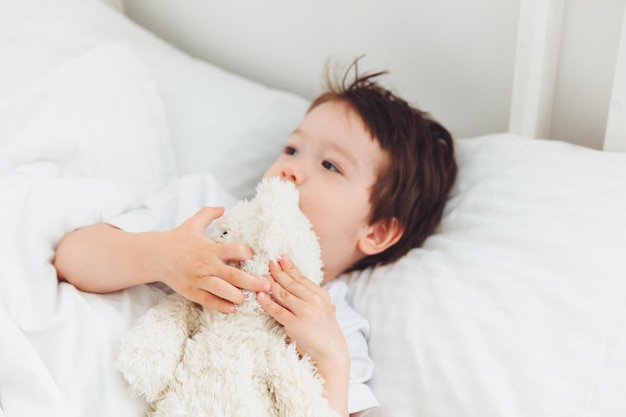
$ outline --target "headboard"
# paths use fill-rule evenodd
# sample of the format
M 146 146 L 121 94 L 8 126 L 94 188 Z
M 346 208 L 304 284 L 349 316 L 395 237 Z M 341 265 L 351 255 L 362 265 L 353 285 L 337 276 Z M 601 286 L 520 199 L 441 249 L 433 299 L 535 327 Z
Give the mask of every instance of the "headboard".
M 519 29 L 509 127 L 510 132 L 530 137 L 549 137 L 552 112 L 554 104 L 554 93 L 557 71 L 564 5 L 564 0 L 524 0 L 521 5 Z M 614 76 L 603 144 L 603 149 L 609 151 L 626 151 L 626 12 L 623 19 Z
M 625 42 L 623 31 L 626 0 L 603 1 L 601 6 L 591 0 L 568 2 L 561 0 L 522 0 L 503 2 L 476 0 L 469 2 L 408 2 L 397 0 L 381 3 L 372 1 L 346 0 L 339 3 L 325 0 L 300 6 L 283 0 L 269 0 L 260 5 L 241 1 L 225 2 L 190 0 L 175 3 L 144 0 L 109 0 L 134 20 L 191 54 L 266 85 L 294 92 L 310 99 L 318 93 L 324 64 L 329 58 L 345 62 L 366 53 L 362 66 L 374 69 L 390 69 L 388 84 L 404 97 L 442 121 L 457 138 L 509 131 L 535 137 L 559 139 L 599 149 L 618 150 L 625 148 L 624 107 Z

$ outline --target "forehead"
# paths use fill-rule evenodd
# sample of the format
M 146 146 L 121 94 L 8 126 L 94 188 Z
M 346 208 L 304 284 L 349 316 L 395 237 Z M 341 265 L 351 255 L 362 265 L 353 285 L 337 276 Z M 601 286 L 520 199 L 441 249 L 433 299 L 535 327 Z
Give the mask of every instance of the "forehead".
M 301 124 L 301 127 L 305 127 L 312 130 L 323 129 L 331 130 L 332 129 L 339 129 L 357 134 L 365 132 L 369 135 L 368 129 L 359 114 L 355 111 L 353 107 L 343 100 L 330 100 L 320 104 L 309 110 Z
M 296 132 L 304 136 L 326 143 L 330 146 L 338 148 L 350 153 L 357 159 L 385 159 L 386 154 L 382 149 L 377 139 L 372 135 L 359 114 L 347 102 L 335 100 L 325 102 L 311 109 L 306 115 Z

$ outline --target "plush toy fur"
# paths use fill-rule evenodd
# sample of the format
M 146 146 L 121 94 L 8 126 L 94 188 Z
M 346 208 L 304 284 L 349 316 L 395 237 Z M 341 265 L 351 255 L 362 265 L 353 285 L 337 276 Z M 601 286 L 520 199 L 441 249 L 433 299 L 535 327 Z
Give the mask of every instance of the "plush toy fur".
M 116 366 L 123 374 L 133 394 L 141 396 L 150 404 L 149 416 L 219 416 L 230 417 L 277 416 L 310 417 L 337 416 L 324 397 L 323 381 L 308 358 L 300 356 L 278 323 L 263 311 L 252 293 L 247 293 L 245 302 L 233 314 L 227 315 L 200 306 L 176 294 L 170 295 L 151 309 L 123 336 Z M 255 199 L 240 201 L 218 221 L 210 237 L 219 242 L 241 241 L 249 244 L 254 252 L 254 257 L 240 265 L 241 269 L 257 276 L 267 275 L 269 262 L 286 252 L 303 274 L 318 284 L 322 278 L 319 244 L 308 220 L 299 209 L 297 189 L 290 183 L 271 178 L 259 183 Z

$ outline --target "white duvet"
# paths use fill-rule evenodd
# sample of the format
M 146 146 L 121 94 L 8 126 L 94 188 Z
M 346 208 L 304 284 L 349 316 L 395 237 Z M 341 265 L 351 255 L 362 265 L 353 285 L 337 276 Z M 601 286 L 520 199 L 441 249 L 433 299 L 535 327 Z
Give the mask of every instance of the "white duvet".
M 0 231 L 0 399 L 0 411 L 7 416 L 139 416 L 145 406 L 141 401 L 131 399 L 120 376 L 111 364 L 119 335 L 163 294 L 158 290 L 145 285 L 110 295 L 85 294 L 66 283 L 58 283 L 52 261 L 56 244 L 63 235 L 78 227 L 95 223 L 126 209 L 145 192 L 163 185 L 173 174 L 173 163 L 161 144 L 166 132 L 159 101 L 145 69 L 125 47 L 113 46 L 91 52 L 57 69 L 30 87 L 0 104 Z
M 3 233 L 0 245 L 1 259 L 0 328 L 3 342 L 0 346 L 0 371 L 2 408 L 7 416 L 76 416 L 97 415 L 124 416 L 139 415 L 143 404 L 129 399 L 122 382 L 110 364 L 118 336 L 161 294 L 158 290 L 144 286 L 105 296 L 82 293 L 67 283 L 58 284 L 55 271 L 51 264 L 55 246 L 60 237 L 74 228 L 93 223 L 126 207 L 132 199 L 132 192 L 120 185 L 99 180 L 64 178 L 55 177 L 56 167 L 44 162 L 21 166 L 19 171 L 0 177 L 0 194 L 2 198 L 0 229 Z

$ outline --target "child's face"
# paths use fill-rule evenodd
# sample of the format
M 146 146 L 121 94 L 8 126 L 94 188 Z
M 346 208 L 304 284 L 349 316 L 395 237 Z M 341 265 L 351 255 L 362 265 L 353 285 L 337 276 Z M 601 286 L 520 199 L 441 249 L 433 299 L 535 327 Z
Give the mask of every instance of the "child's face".
M 288 140 L 284 152 L 266 172 L 263 177 L 278 176 L 294 182 L 300 191 L 300 206 L 305 215 L 309 218 L 319 238 L 324 266 L 324 282 L 331 280 L 364 256 L 360 241 L 372 233 L 368 223 L 370 211 L 370 192 L 377 179 L 377 174 L 387 161 L 386 156 L 376 140 L 372 138 L 358 114 L 344 102 L 330 101 L 317 106 L 309 112 Z

